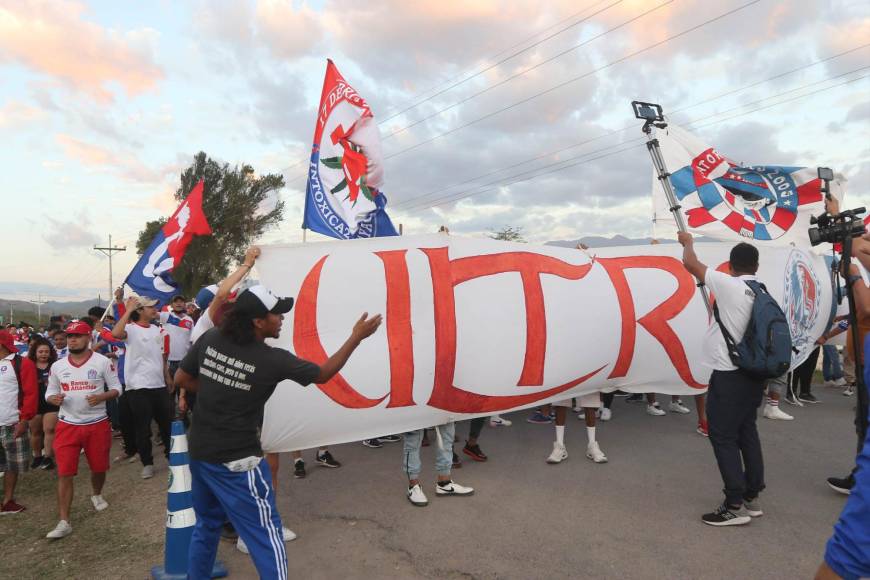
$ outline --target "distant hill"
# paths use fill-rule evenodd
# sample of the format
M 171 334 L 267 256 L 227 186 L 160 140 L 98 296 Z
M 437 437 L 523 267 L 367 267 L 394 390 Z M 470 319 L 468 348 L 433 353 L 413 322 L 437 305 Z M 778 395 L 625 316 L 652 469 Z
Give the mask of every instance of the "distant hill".
M 574 248 L 580 243 L 584 244 L 591 249 L 595 248 L 608 247 L 647 245 L 651 244 L 652 238 L 628 238 L 620 235 L 616 235 L 610 238 L 600 236 L 588 236 L 575 240 L 554 241 L 546 242 L 545 245 Z M 677 240 L 667 239 L 659 239 L 660 244 L 675 244 Z
M 41 306 L 41 320 L 43 325 L 47 324 L 50 316 L 62 314 L 73 317 L 84 316 L 89 308 L 99 305 L 105 307 L 108 302 L 95 298 L 90 300 L 78 301 L 49 301 Z M 22 320 L 36 326 L 38 310 L 37 306 L 24 301 L 0 299 L 0 315 L 4 324 L 10 323 L 10 313 L 13 317 L 12 322 L 17 323 Z

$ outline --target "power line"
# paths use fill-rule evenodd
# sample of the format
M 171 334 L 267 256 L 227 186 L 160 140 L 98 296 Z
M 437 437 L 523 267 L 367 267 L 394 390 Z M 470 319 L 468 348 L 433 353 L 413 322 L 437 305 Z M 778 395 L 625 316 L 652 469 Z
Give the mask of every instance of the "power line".
M 621 128 L 554 150 L 512 164 L 453 184 L 436 188 L 419 195 L 414 196 L 392 206 L 393 210 L 400 210 L 410 206 L 416 205 L 424 198 L 457 187 L 468 184 L 483 178 L 555 155 L 620 133 L 635 127 L 635 123 Z M 683 111 L 694 108 L 780 78 L 807 69 L 870 46 L 870 42 L 866 44 L 844 51 L 756 82 L 719 94 L 715 96 L 671 111 L 670 115 Z M 860 68 L 817 82 L 825 82 L 861 70 Z M 812 83 L 781 93 L 777 96 L 805 88 L 818 83 Z M 747 106 L 753 103 L 749 103 L 740 106 Z
M 759 2 L 762 0 L 751 0 L 751 1 L 723 13 L 718 16 L 711 18 L 673 35 L 633 52 L 592 70 L 557 84 L 549 88 L 453 128 L 387 156 L 385 160 L 399 156 L 466 128 L 545 95 L 611 67 L 626 61 L 634 57 L 731 15 Z
M 668 5 L 675 0 L 667 0 L 660 4 L 613 27 L 586 40 L 556 54 L 540 62 L 526 68 L 492 85 L 474 93 L 408 125 L 394 131 L 386 136 L 384 141 L 392 137 L 471 100 L 534 70 L 581 47 L 589 44 Z
M 760 2 L 762 0 L 752 0 L 746 3 L 717 16 L 709 19 L 682 31 L 622 57 L 585 73 L 567 80 L 554 86 L 472 120 L 391 154 L 384 157 L 384 160 L 399 156 L 435 141 L 443 137 L 454 133 L 549 93 L 606 69 L 621 63 L 634 57 L 694 31 Z M 308 174 L 304 172 L 287 179 L 293 181 Z M 656 6 L 653 11 L 661 6 Z
M 556 32 L 536 42 L 529 46 L 515 52 L 461 80 L 454 82 L 445 88 L 436 92 L 432 95 L 413 104 L 384 119 L 378 123 L 380 125 L 413 109 L 465 83 L 470 80 L 479 76 L 493 69 L 523 53 L 555 37 L 605 11 L 623 2 L 625 0 L 616 0 L 607 6 Z M 557 57 L 570 51 L 575 49 L 583 44 L 583 42 L 557 55 Z M 391 137 L 402 130 L 389 134 L 387 138 Z
M 870 77 L 870 75 L 866 75 L 850 79 L 800 95 L 720 119 L 696 126 L 696 128 L 702 128 L 724 122 L 732 119 L 811 96 L 837 87 L 846 85 Z M 508 181 L 498 186 L 503 187 L 561 171 L 595 160 L 621 153 L 636 148 L 641 147 L 644 143 L 637 143 L 628 147 L 571 163 L 567 165 L 511 181 Z M 479 191 L 473 189 L 468 192 L 463 192 L 451 194 L 440 199 L 436 199 L 435 203 L 403 210 L 409 213 L 415 213 L 427 209 L 450 203 L 497 189 L 497 187 L 489 187 Z M 688 122 L 687 125 L 694 125 L 701 120 Z M 578 157 L 584 157 L 599 152 L 595 151 Z M 762 99 L 763 100 L 778 97 L 785 93 Z M 863 67 L 847 74 L 866 69 L 870 67 Z M 559 163 L 564 163 L 572 159 L 567 159 Z M 736 108 L 742 108 L 749 105 L 742 105 Z M 642 138 L 628 142 L 644 140 Z M 824 79 L 828 81 L 833 79 Z

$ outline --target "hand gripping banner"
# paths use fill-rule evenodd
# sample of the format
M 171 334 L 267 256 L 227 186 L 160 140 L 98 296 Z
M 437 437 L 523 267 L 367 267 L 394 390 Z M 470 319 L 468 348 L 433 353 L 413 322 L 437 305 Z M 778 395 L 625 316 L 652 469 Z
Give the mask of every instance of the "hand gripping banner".
M 315 131 L 308 173 L 303 228 L 335 238 L 346 239 L 398 235 L 385 210 L 386 198 L 379 189 L 383 181 L 383 162 L 377 125 L 368 104 L 343 78 L 330 59 L 327 67 Z
M 259 279 L 277 294 L 296 297 L 296 306 L 285 318 L 280 338 L 272 343 L 320 364 L 344 342 L 362 312 L 384 314 L 384 326 L 358 348 L 343 371 L 326 384 L 303 387 L 289 381 L 280 384 L 267 405 L 262 440 L 266 451 L 285 451 L 353 441 L 541 404 L 598 391 L 616 390 L 686 395 L 705 392 L 710 370 L 703 367 L 702 344 L 709 320 L 693 277 L 683 268 L 677 244 L 598 249 L 591 255 L 579 250 L 437 235 L 284 246 L 265 246 L 257 264 Z M 824 259 L 796 248 L 762 249 L 760 277 L 789 317 L 793 339 L 799 350 L 793 362 L 798 365 L 809 353 L 831 317 L 831 286 Z M 712 268 L 726 269 L 731 244 L 695 244 L 700 258 Z

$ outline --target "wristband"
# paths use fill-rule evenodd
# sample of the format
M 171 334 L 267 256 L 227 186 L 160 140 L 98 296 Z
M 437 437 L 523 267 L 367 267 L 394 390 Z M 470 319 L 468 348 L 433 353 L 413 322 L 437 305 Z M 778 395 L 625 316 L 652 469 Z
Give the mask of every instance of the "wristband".
M 249 269 L 250 269 L 254 266 L 253 265 L 249 265 L 245 263 L 244 263 L 240 266 L 247 267 Z

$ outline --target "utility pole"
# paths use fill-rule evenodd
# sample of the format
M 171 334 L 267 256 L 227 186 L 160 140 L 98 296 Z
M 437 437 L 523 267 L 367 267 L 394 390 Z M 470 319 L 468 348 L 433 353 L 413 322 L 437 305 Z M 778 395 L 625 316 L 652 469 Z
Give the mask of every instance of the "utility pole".
M 37 300 L 31 300 L 26 302 L 37 306 L 38 312 L 38 321 L 37 326 L 41 325 L 41 306 L 47 302 L 41 299 L 41 293 L 37 296 Z
M 115 253 L 126 251 L 126 246 L 122 247 L 116 247 L 112 246 L 112 236 L 109 234 L 109 243 L 107 247 L 102 247 L 94 246 L 94 250 L 99 251 L 107 256 L 109 260 L 109 283 L 108 287 L 109 291 L 109 296 L 113 296 L 114 294 L 112 262 L 112 258 Z

